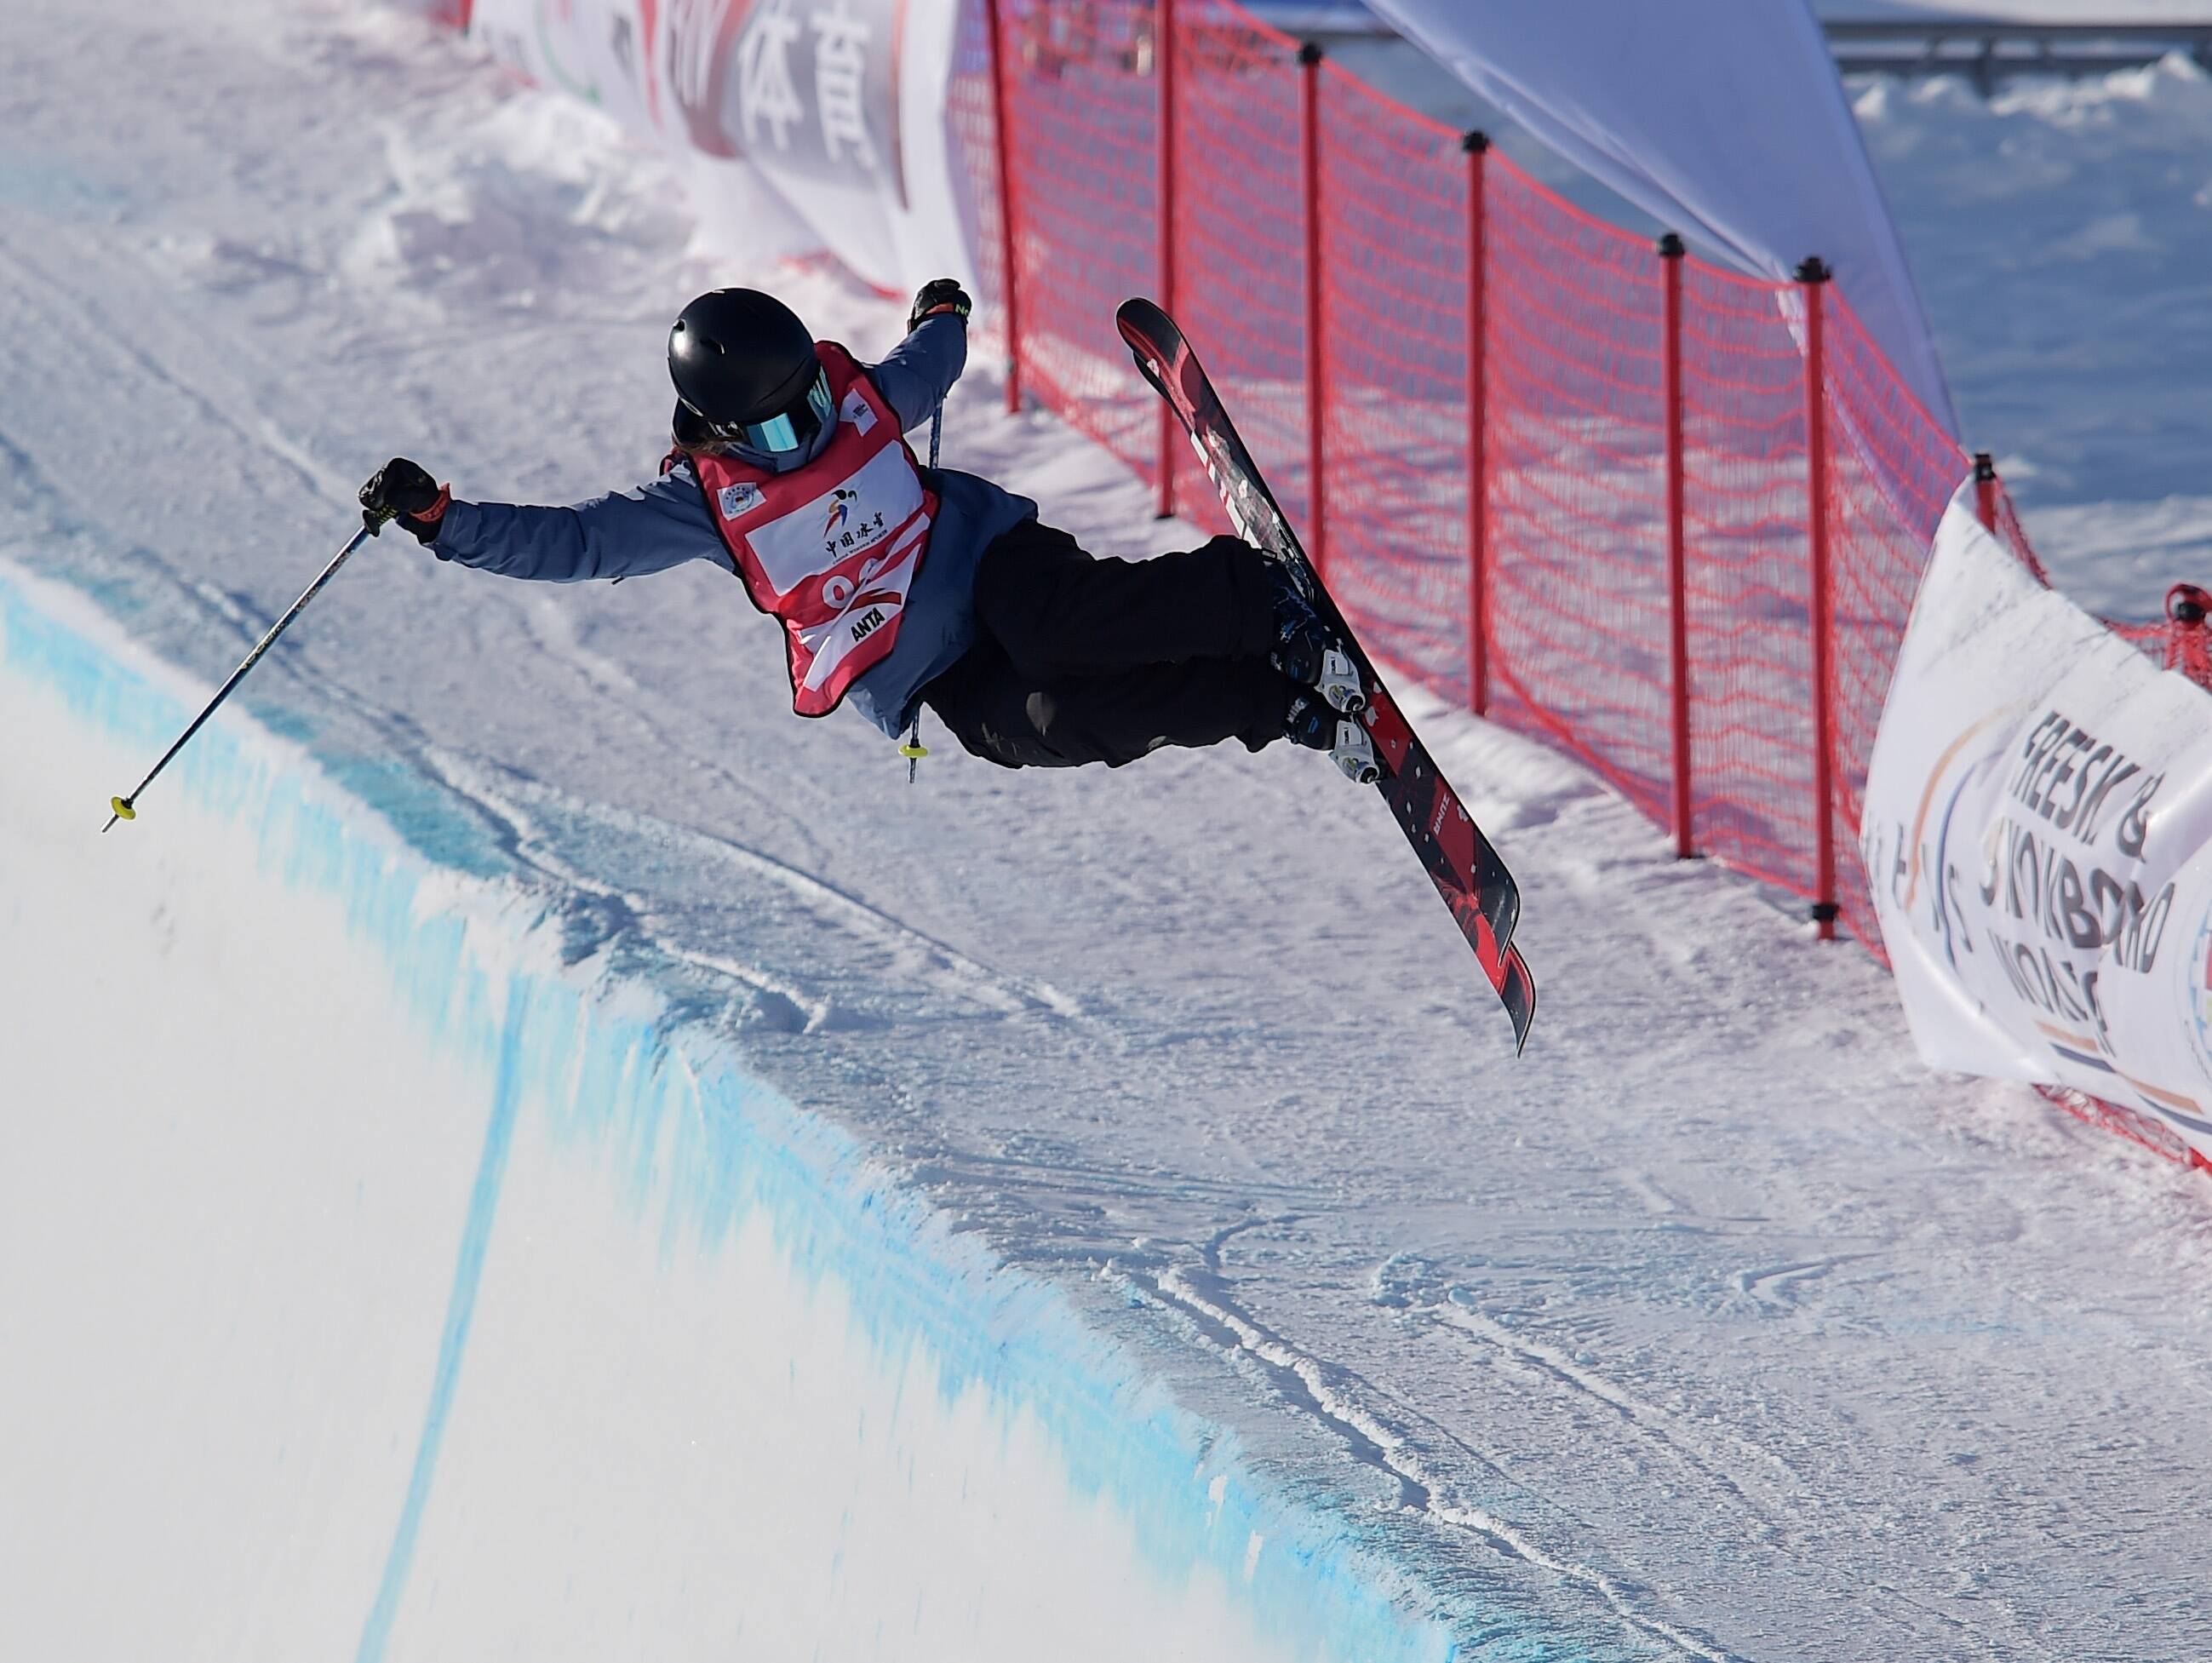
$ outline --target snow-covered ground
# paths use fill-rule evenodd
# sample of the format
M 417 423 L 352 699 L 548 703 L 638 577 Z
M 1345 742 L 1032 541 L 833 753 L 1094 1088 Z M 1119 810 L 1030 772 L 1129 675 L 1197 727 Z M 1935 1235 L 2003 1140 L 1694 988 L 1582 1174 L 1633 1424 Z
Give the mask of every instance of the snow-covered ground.
M 0 871 L 36 875 L 8 886 L 0 999 L 11 1023 L 0 1309 L 10 1361 L 0 1381 L 0 1655 L 81 1659 L 415 1658 L 957 1658 L 963 1663 L 1120 1663 L 1132 1655 L 1282 1663 L 1315 1656 L 1437 1663 L 1450 1635 L 1342 1522 L 1257 1477 L 1222 1429 L 1176 1411 L 1136 1358 L 1085 1331 L 1049 1288 L 1006 1267 L 834 1125 L 799 1112 L 665 990 L 569 956 L 561 923 L 529 885 L 476 881 L 420 856 L 283 741 L 242 723 L 212 727 L 163 781 L 160 840 L 118 862 L 82 813 L 201 697 L 76 594 L 0 568 L 0 695 L 15 791 L 0 817 Z
M 2212 579 L 2212 75 L 2178 55 L 2152 67 L 2076 82 L 2025 80 L 2003 86 L 1986 102 L 1955 77 L 1917 83 L 1881 79 L 1855 87 L 1856 111 L 1928 304 L 1972 442 L 1993 451 L 2057 583 L 2093 609 L 2119 617 L 2153 617 L 2169 583 Z
M 250 686 L 245 703 L 425 855 L 544 911 L 581 971 L 642 984 L 785 1099 L 853 1136 L 949 1227 L 1055 1292 L 1123 1357 L 1240 1442 L 1257 1474 L 1398 1565 L 1461 1637 L 1507 1655 L 1592 1658 L 2186 1658 L 2212 1654 L 2212 1620 L 2197 1593 L 2211 1501 L 2212 1193 L 2014 1091 L 1927 1077 L 1876 967 L 1801 929 L 1724 874 L 1668 861 L 1662 837 L 1565 761 L 1432 705 L 1416 717 L 1521 873 L 1546 1013 L 1518 1063 L 1462 945 L 1376 804 L 1300 753 L 1161 755 L 1120 774 L 1008 775 L 939 750 L 919 785 L 859 720 L 793 721 L 772 632 L 706 567 L 612 588 L 530 588 L 440 565 L 389 536 L 349 569 Z M 88 593 L 144 647 L 211 683 L 349 530 L 352 487 L 394 450 L 423 459 L 465 495 L 566 500 L 649 472 L 665 429 L 665 320 L 709 281 L 762 277 L 865 354 L 891 341 L 899 312 L 831 277 L 705 263 L 669 174 L 586 112 L 521 88 L 432 30 L 322 0 L 15 0 L 0 37 L 0 560 Z M 38 1571 L 0 1600 L 0 1652 L 63 1655 L 85 1602 L 129 1603 L 135 1556 L 87 1564 L 65 1448 L 166 1424 L 159 1372 L 69 1386 L 132 1345 L 131 1312 L 35 1295 L 76 1283 L 54 1171 L 107 1146 L 71 1141 L 71 1058 L 108 1045 L 99 957 L 27 963 L 36 841 L 7 873 L 10 964 L 40 995 L 0 1079 L 42 1082 L 9 1101 L 0 1247 L 12 1344 L 0 1381 L 0 1537 Z M 658 1486 L 695 1424 L 646 1413 L 599 1449 L 605 1505 L 544 1525 L 528 1489 L 428 1493 L 421 1542 L 470 1541 L 478 1556 L 426 1563 L 416 1593 L 489 1651 L 527 1591 L 494 1586 L 500 1527 L 528 1534 L 533 1576 L 581 1575 L 687 1508 L 712 1532 L 774 1502 Z M 1136 481 L 1040 413 L 1006 417 L 981 364 L 949 411 L 947 461 L 1002 477 L 1103 552 L 1164 546 Z M 738 1366 L 709 1300 L 641 1328 L 619 1322 L 599 1257 L 556 1251 L 511 1258 L 505 1287 L 546 1322 L 547 1367 L 573 1344 L 619 1403 L 622 1348 L 649 1345 L 656 1381 Z M 222 1117 L 252 1056 L 248 1036 L 176 1055 L 172 1096 L 118 1103 L 85 1136 L 130 1146 L 182 1115 Z M 0 772 L 0 819 L 46 826 L 58 765 L 20 748 Z M 164 850 L 160 787 L 141 822 L 95 845 L 135 896 Z M 238 1542 L 203 1519 L 173 1550 L 251 1601 Z M 527 1407 L 529 1374 L 451 1380 L 456 1415 Z M 362 1310 L 284 1304 L 295 1343 L 335 1355 Z M 376 1620 L 374 1577 L 321 1612 L 343 1645 Z M 661 1655 L 710 1647 L 678 1613 L 653 1632 Z M 583 1623 L 529 1636 L 538 1656 L 604 1638 Z M 522 1442 L 501 1471 L 568 1458 Z M 102 1244 L 131 1240 L 126 1209 L 100 1221 Z M 436 1312 L 392 1339 L 428 1350 Z M 149 900 L 149 939 L 180 927 Z

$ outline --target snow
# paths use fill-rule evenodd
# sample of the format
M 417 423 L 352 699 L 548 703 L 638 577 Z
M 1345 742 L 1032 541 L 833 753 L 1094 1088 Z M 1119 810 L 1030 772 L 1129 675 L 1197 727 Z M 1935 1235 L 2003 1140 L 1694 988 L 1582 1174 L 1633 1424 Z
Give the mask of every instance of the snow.
M 666 423 L 665 320 L 708 283 L 759 277 L 864 353 L 889 344 L 899 311 L 823 271 L 753 271 L 704 257 L 663 165 L 411 20 L 313 0 L 21 0 L 0 16 L 0 555 L 10 604 L 0 862 L 6 881 L 10 1159 L 1 1179 L 0 1544 L 33 1574 L 0 1603 L 0 1652 L 143 1656 L 168 1611 L 187 1654 L 296 1655 L 384 1634 L 392 1655 L 949 1654 L 964 1630 L 892 1623 L 918 1584 L 1036 1613 L 971 1654 L 1321 1654 L 1385 1597 L 1413 1653 L 1446 1631 L 1470 1654 L 1603 1659 L 2188 1656 L 2212 1652 L 2202 1601 L 2212 1203 L 2203 1185 L 2012 1090 L 1924 1075 L 1882 973 L 1722 873 L 1667 859 L 1663 838 L 1565 760 L 1426 701 L 1412 714 L 1520 874 L 1546 1010 L 1524 1060 L 1387 818 L 1305 754 L 1163 754 L 1117 774 L 1006 775 L 938 747 L 919 783 L 858 719 L 792 720 L 772 632 L 706 567 L 615 587 L 537 589 L 442 566 L 389 535 L 351 564 L 240 696 L 250 715 L 106 839 L 95 826 L 192 699 L 131 679 L 141 653 L 211 686 L 347 533 L 353 485 L 398 450 L 475 496 L 568 500 L 650 471 Z M 1171 545 L 1135 479 L 1040 412 L 1008 417 L 980 363 L 947 413 L 947 460 L 1004 478 L 1103 553 Z M 745 1081 L 746 1154 L 639 1136 L 629 1096 L 533 1026 L 525 1092 L 496 1088 L 507 987 L 565 1022 Z M 20 655 L 58 582 L 128 633 L 70 674 Z M 981 1401 L 893 1405 L 915 1333 L 956 1359 L 1013 1343 L 1019 1380 L 975 1365 Z M 413 932 L 451 917 L 488 966 L 450 1005 Z M 851 1428 L 911 1413 L 912 1502 Z M 404 1575 L 380 1607 L 422 1448 L 443 1441 Z M 798 1216 L 831 1246 L 783 1267 L 744 1234 Z M 2022 456 L 2065 432 L 2015 362 Z M 1191 1511 L 1219 1487 L 1224 1517 L 1303 1521 L 1297 1552 Z M 1004 1504 L 960 1536 L 957 1473 L 989 1471 Z M 500 1112 L 511 1126 L 495 1213 L 467 1227 Z M 2046 120 L 1927 102 L 1918 131 Z M 337 806 L 311 837 L 265 806 L 292 789 Z M 464 1351 L 449 1343 L 470 1240 L 482 1244 Z M 830 1554 L 864 1527 L 873 1548 L 831 1597 Z M 752 1173 L 842 1173 L 763 1197 Z M 773 1404 L 770 1358 L 810 1373 Z
M 1985 102 L 1956 78 L 1909 83 L 1884 79 L 1856 87 L 1856 108 L 1914 264 L 1972 442 L 1993 451 L 2057 583 L 2094 611 L 2127 618 L 2154 617 L 2171 582 L 2203 580 L 2212 562 L 2212 490 L 2205 477 L 2208 381 L 2212 381 L 2212 318 L 2203 277 L 2212 257 L 2212 76 L 2178 54 L 2155 65 L 2074 82 L 2026 80 L 2004 85 Z
M 1064 1303 L 953 1238 L 842 1139 L 715 1052 L 672 1039 L 672 1009 L 588 961 L 569 968 L 526 889 L 459 880 L 404 847 L 288 745 L 226 723 L 165 781 L 158 838 L 127 856 L 84 831 L 81 807 L 193 697 L 75 596 L 15 576 L 0 585 L 0 668 L 16 773 L 41 788 L 0 817 L 0 869 L 40 875 L 12 892 L 1 986 L 16 1033 L 7 1075 L 18 1111 L 0 1186 L 1 1307 L 14 1356 L 0 1427 L 6 1654 L 91 1658 L 356 1656 L 894 1655 L 963 1659 L 1373 1656 L 1434 1663 L 1443 1636 L 1385 1604 L 1389 1568 L 1354 1562 L 1338 1528 L 1258 1492 L 1231 1443 L 1182 1416 L 1073 1324 Z M 84 1045 L 88 991 L 113 1044 Z

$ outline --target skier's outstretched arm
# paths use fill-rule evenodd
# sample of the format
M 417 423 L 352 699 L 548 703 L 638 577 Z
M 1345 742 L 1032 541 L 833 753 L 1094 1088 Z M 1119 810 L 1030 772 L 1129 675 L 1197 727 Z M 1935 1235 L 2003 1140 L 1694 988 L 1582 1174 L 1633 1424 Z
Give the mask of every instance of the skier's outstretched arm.
M 366 515 L 393 518 L 440 558 L 524 580 L 566 582 L 629 577 L 664 570 L 692 559 L 706 557 L 726 567 L 729 560 L 687 464 L 648 484 L 565 508 L 456 501 L 417 466 L 403 458 L 388 464 L 361 492 Z
M 936 279 L 923 288 L 915 299 L 907 338 L 870 371 L 875 384 L 898 417 L 903 432 L 927 423 L 964 369 L 967 351 L 966 326 L 971 302 L 952 279 Z

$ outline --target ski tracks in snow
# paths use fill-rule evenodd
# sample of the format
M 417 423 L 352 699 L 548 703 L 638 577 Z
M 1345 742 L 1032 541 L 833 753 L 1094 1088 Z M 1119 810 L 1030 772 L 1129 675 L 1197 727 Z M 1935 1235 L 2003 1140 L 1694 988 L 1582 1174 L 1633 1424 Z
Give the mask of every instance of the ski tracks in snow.
M 741 844 L 603 804 L 578 802 L 542 786 L 434 747 L 424 757 L 446 784 L 505 829 L 513 856 L 560 886 L 620 904 L 627 922 L 658 950 L 679 961 L 735 978 L 799 1011 L 805 1033 L 851 1024 L 868 1013 L 839 1006 L 834 996 L 723 953 L 686 943 L 682 924 L 653 894 L 607 882 L 557 851 L 575 845 L 578 829 L 658 848 L 699 869 L 719 872 L 741 893 L 765 887 L 795 902 L 808 926 L 844 936 L 843 954 L 855 944 L 868 951 L 872 977 L 885 985 L 928 989 L 972 1016 L 1077 1018 L 1085 1014 L 1079 1002 L 1043 980 L 1006 977 L 933 937 L 796 867 Z M 564 823 L 562 836 L 546 836 L 542 823 L 556 818 Z
M 1126 1269 L 1122 1274 L 1139 1296 L 1148 1294 L 1183 1320 L 1194 1337 L 1229 1356 L 1289 1405 L 1310 1417 L 1340 1443 L 1353 1460 L 1387 1474 L 1395 1482 L 1401 1508 L 1442 1528 L 1471 1536 L 1566 1587 L 1595 1596 L 1619 1622 L 1680 1655 L 1711 1663 L 1745 1663 L 1743 1659 L 1654 1612 L 1650 1590 L 1540 1541 L 1537 1527 L 1511 1520 L 1473 1499 L 1457 1481 L 1438 1473 L 1404 1428 L 1416 1424 L 1478 1459 L 1502 1484 L 1512 1483 L 1499 1468 L 1344 1365 L 1314 1357 L 1272 1332 L 1235 1306 L 1216 1267 L 1170 1266 L 1150 1273 Z

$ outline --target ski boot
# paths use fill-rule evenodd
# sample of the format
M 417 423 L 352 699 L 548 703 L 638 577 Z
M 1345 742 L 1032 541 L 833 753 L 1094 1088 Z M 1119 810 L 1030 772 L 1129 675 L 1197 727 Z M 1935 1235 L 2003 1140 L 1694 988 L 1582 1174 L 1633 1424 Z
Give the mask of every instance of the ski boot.
M 1332 709 L 1352 716 L 1366 708 L 1367 693 L 1352 658 L 1296 586 L 1289 568 L 1277 562 L 1270 574 L 1276 630 L 1275 643 L 1269 655 L 1269 662 L 1289 679 L 1316 689 Z
M 1301 690 L 1292 699 L 1286 718 L 1286 737 L 1302 747 L 1329 752 L 1340 771 L 1356 784 L 1378 783 L 1382 775 L 1370 736 L 1362 722 L 1334 709 L 1316 690 Z

